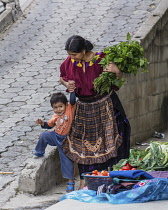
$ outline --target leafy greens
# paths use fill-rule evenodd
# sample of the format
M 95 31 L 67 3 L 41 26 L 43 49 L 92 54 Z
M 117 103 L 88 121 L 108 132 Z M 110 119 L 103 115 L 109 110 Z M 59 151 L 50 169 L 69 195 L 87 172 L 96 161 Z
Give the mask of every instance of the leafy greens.
M 101 64 L 104 70 L 108 64 L 109 66 L 109 62 L 112 62 L 116 64 L 121 71 L 121 72 L 136 75 L 140 67 L 142 72 L 147 72 L 147 64 L 149 63 L 147 59 L 145 58 L 144 57 L 144 50 L 137 40 L 135 41 L 131 40 L 131 36 L 128 32 L 127 37 L 127 41 L 119 43 L 120 44 L 115 45 L 105 48 L 103 52 L 106 54 L 99 64 Z M 100 94 L 107 93 L 109 93 L 111 89 L 111 86 L 114 85 L 120 88 L 124 83 L 125 79 L 123 78 L 120 80 L 117 78 L 115 73 L 107 72 L 103 72 L 99 77 L 95 79 L 93 83 L 94 85 L 95 90 Z

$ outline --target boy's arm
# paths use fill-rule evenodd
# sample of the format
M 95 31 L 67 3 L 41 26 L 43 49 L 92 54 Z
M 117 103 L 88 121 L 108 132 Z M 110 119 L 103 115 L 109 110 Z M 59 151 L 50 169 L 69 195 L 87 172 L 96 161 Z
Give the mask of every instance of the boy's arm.
M 51 129 L 52 127 L 47 124 L 49 123 L 42 121 L 44 120 L 38 119 L 34 122 L 37 124 L 41 125 L 41 128 L 47 129 Z
M 76 103 L 76 97 L 75 92 L 71 92 L 70 95 L 70 104 L 73 105 Z
M 47 122 L 44 122 L 44 125 L 41 125 L 41 128 L 48 129 L 50 129 L 54 127 L 50 127 Z

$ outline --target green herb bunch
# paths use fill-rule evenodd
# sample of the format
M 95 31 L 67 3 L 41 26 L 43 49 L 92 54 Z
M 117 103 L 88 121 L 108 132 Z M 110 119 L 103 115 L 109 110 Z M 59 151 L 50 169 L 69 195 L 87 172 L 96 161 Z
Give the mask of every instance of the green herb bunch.
M 147 72 L 147 64 L 149 63 L 147 59 L 145 58 L 144 57 L 144 50 L 137 40 L 135 41 L 131 40 L 131 36 L 128 32 L 127 37 L 127 41 L 119 43 L 120 44 L 115 45 L 105 48 L 103 52 L 106 54 L 99 64 L 101 64 L 104 70 L 108 64 L 111 62 L 115 63 L 121 71 L 121 72 L 136 75 L 139 69 L 141 69 L 141 72 Z M 111 89 L 111 86 L 114 85 L 120 88 L 123 84 L 124 84 L 125 80 L 123 77 L 120 81 L 116 76 L 116 74 L 109 72 L 103 72 L 99 77 L 95 79 L 93 83 L 94 85 L 95 90 L 100 94 L 102 94 L 106 92 L 109 93 Z

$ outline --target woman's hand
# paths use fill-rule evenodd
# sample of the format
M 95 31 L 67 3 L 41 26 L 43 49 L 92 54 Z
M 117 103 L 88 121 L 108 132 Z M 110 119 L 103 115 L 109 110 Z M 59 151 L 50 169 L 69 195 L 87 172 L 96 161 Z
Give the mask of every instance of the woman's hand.
M 115 73 L 118 78 L 121 79 L 122 77 L 122 73 L 121 72 L 117 66 L 117 65 L 112 62 L 110 62 L 109 65 L 107 65 L 105 70 L 102 71 L 107 72 Z
M 37 124 L 41 124 L 39 125 L 44 126 L 44 121 L 40 120 L 42 119 L 38 119 L 34 122 Z
M 60 81 L 62 85 L 63 85 L 67 88 L 69 92 L 74 92 L 75 88 L 76 90 L 75 81 L 71 80 L 67 81 L 69 82 L 64 81 L 62 77 L 60 77 Z
M 74 92 L 75 88 L 76 88 L 75 83 L 75 81 L 71 80 L 70 79 L 67 83 L 67 88 L 69 92 Z

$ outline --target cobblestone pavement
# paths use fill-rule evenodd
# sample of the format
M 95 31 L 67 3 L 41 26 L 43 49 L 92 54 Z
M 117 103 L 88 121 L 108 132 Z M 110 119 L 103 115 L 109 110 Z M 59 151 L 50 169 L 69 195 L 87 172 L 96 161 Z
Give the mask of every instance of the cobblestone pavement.
M 161 1 L 162 0 L 108 0 L 104 1 L 100 0 L 44 0 L 46 1 L 35 0 L 25 11 L 23 15 L 10 28 L 0 35 L 0 93 L 1 97 L 0 104 L 0 171 L 12 171 L 14 175 L 0 175 L 1 186 L 0 187 L 0 206 L 2 206 L 12 197 L 17 193 L 17 186 L 18 178 L 24 166 L 26 159 L 32 156 L 31 151 L 33 150 L 39 134 L 42 129 L 33 122 L 38 117 L 48 120 L 52 113 L 49 101 L 50 94 L 56 91 L 64 91 L 65 89 L 59 82 L 59 67 L 61 63 L 67 56 L 64 46 L 65 42 L 70 35 L 77 34 L 83 36 L 91 41 L 95 44 L 95 50 L 101 50 L 105 47 L 125 40 L 127 32 L 136 32 L 139 28 Z

